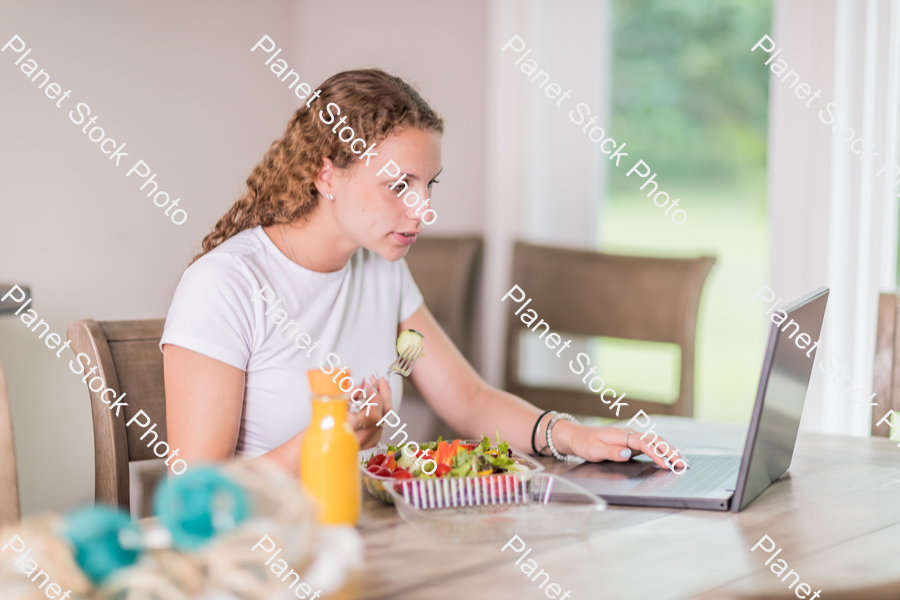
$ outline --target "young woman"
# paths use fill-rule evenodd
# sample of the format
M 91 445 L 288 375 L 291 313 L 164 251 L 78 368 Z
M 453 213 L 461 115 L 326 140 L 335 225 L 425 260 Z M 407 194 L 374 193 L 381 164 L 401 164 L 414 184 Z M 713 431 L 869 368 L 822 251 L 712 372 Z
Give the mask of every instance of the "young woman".
M 325 81 L 294 114 L 283 137 L 275 142 L 247 180 L 247 190 L 203 240 L 202 252 L 182 276 L 169 311 L 161 344 L 164 355 L 168 442 L 188 464 L 232 460 L 236 453 L 248 457 L 265 456 L 295 473 L 301 441 L 312 414 L 306 371 L 325 365 L 349 366 L 358 387 L 362 376 L 386 373 L 396 356 L 395 342 L 399 332 L 412 328 L 424 334 L 425 355 L 417 362 L 410 378 L 436 412 L 463 437 L 491 436 L 499 426 L 500 436 L 521 449 L 532 449 L 532 433 L 542 412 L 522 399 L 488 386 L 458 351 L 428 311 L 403 259 L 428 217 L 413 195 L 398 197 L 397 192 L 415 192 L 420 200 L 428 199 L 441 167 L 442 120 L 408 84 L 379 70 L 343 71 Z M 590 427 L 561 419 L 550 432 L 557 451 L 591 460 L 623 461 L 642 451 L 665 469 L 665 461 L 630 429 Z M 376 423 L 402 396 L 402 380 L 368 377 L 367 393 L 377 390 L 374 409 L 351 413 L 350 419 L 363 449 L 378 443 L 382 432 Z M 375 175 L 390 160 L 403 169 L 407 189 L 386 173 Z M 541 449 L 550 415 L 540 419 L 534 438 Z

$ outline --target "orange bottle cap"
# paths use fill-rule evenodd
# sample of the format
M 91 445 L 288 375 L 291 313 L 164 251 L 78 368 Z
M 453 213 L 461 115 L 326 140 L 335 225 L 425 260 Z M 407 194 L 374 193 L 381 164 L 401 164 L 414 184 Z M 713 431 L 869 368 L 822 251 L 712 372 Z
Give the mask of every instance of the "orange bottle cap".
M 338 384 L 345 377 L 350 377 L 350 372 L 346 370 L 336 382 L 332 381 L 335 375 L 326 373 L 319 369 L 314 369 L 307 372 L 308 377 L 312 394 L 322 396 L 334 396 L 348 393 L 341 390 Z

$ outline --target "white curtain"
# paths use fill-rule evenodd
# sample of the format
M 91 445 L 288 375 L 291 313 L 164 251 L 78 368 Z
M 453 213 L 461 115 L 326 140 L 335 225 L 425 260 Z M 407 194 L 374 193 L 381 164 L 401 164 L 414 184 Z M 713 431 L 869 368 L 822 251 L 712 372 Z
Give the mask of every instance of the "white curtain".
M 822 89 L 817 101 L 799 100 L 789 85 L 770 72 L 769 139 L 769 205 L 771 241 L 771 286 L 786 302 L 825 284 L 831 289 L 823 332 L 801 427 L 806 430 L 866 436 L 870 430 L 871 406 L 856 407 L 849 397 L 858 388 L 857 396 L 871 397 L 878 291 L 896 288 L 897 224 L 897 193 L 891 167 L 877 175 L 885 164 L 897 164 L 898 46 L 898 0 L 776 0 L 771 37 L 781 51 L 776 60 L 784 59 L 814 91 Z M 877 156 L 862 158 L 850 150 L 873 145 Z M 840 117 L 829 125 L 828 103 L 836 104 Z M 818 366 L 824 362 L 825 369 L 838 371 L 826 376 Z M 756 50 L 760 63 L 770 58 Z
M 485 270 L 481 327 L 482 371 L 491 384 L 502 384 L 502 362 L 509 303 L 500 304 L 500 298 L 513 284 L 510 279 L 513 242 L 516 238 L 551 245 L 595 249 L 597 212 L 605 182 L 606 167 L 597 148 L 568 117 L 579 101 L 590 105 L 591 115 L 600 114 L 598 124 L 607 127 L 608 1 L 580 0 L 561 2 L 491 0 L 488 37 L 487 201 L 485 227 Z M 571 89 L 571 96 L 564 100 L 548 98 L 538 84 L 528 79 L 520 67 L 531 58 L 561 87 L 561 95 Z M 531 51 L 519 65 L 514 64 L 523 53 L 500 49 L 517 34 Z M 554 361 L 544 361 L 535 367 L 552 374 L 559 366 Z

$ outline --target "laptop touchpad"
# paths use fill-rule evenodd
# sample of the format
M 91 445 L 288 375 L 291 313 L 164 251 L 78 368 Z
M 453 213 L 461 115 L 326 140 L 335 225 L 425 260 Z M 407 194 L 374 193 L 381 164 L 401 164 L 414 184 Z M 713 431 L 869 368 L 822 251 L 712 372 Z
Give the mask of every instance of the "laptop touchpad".
M 654 475 L 669 472 L 662 469 L 645 456 L 640 456 L 622 463 L 607 461 L 596 463 L 590 463 L 586 462 L 566 472 L 565 477 L 595 481 L 622 482 L 626 480 L 633 480 L 631 484 L 636 484 Z

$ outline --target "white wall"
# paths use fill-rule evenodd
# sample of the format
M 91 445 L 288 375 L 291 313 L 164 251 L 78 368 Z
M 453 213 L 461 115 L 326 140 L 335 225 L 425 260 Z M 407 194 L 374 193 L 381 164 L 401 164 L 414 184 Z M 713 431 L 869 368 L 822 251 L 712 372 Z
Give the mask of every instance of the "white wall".
M 0 55 L 0 159 L 3 193 L 0 210 L 0 281 L 31 285 L 34 295 L 33 308 L 64 337 L 67 324 L 82 317 L 102 320 L 164 317 L 180 275 L 212 224 L 237 198 L 248 172 L 283 130 L 293 105 L 249 48 L 266 32 L 277 39 L 290 37 L 290 5 L 286 0 L 246 3 L 207 1 L 184 3 L 167 0 L 146 5 L 116 3 L 0 2 L 2 45 L 16 33 L 34 48 L 28 56 L 73 94 L 58 108 L 18 68 L 10 49 Z M 93 500 L 93 438 L 88 397 L 81 380 L 68 370 L 71 350 L 58 358 L 15 317 L 0 317 L 0 358 L 7 371 L 14 424 L 23 512 L 62 508 Z M 125 173 L 139 157 L 152 166 L 163 189 L 179 196 L 189 218 L 181 227 L 173 224 L 140 192 L 134 175 L 126 180 Z M 112 138 L 125 143 L 128 156 L 117 169 L 68 117 L 68 110 L 85 101 Z

